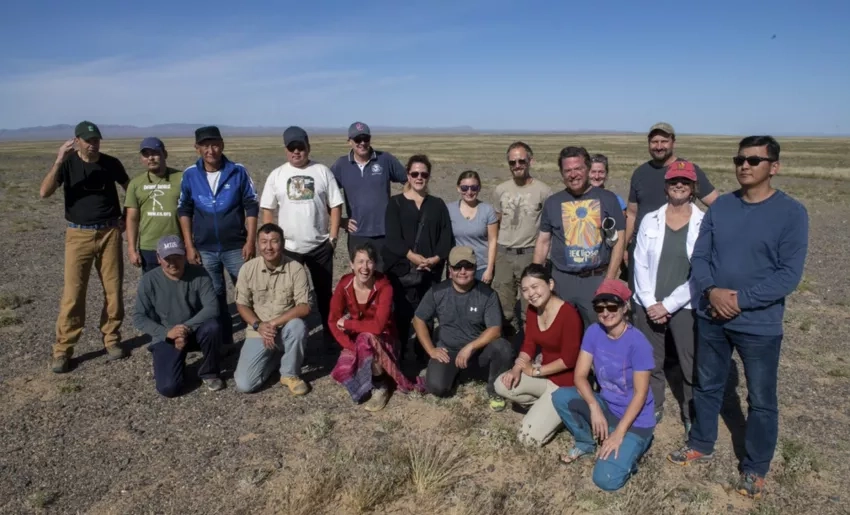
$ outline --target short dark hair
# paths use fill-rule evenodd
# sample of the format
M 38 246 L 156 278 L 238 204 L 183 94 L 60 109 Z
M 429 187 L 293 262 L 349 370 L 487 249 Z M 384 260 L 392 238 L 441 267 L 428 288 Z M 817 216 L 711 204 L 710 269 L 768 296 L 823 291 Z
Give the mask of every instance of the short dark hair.
M 583 159 L 588 170 L 591 168 L 591 159 L 589 154 L 584 147 L 572 146 L 567 146 L 560 151 L 558 159 L 558 167 L 559 173 L 562 169 L 562 164 L 564 159 L 578 157 Z
M 460 174 L 457 181 L 457 185 L 459 186 L 463 180 L 468 179 L 475 179 L 478 183 L 480 187 L 481 184 L 481 180 L 479 175 L 476 171 L 472 170 L 466 170 Z
M 757 147 L 766 145 L 768 158 L 778 162 L 780 155 L 780 146 L 776 139 L 768 135 L 757 135 L 743 138 L 739 144 L 739 151 L 745 148 Z
M 526 277 L 530 277 L 542 280 L 548 283 L 552 278 L 549 268 L 541 264 L 533 263 L 525 267 L 521 273 L 520 281 Z
M 281 227 L 274 223 L 264 223 L 258 230 L 258 235 L 261 234 L 277 233 L 280 237 L 281 241 L 284 241 L 284 236 L 283 231 Z
M 608 158 L 604 155 L 599 153 L 591 155 L 591 163 L 600 163 L 604 165 L 607 174 L 609 170 Z
M 529 157 L 533 157 L 533 152 L 530 146 L 524 142 L 520 141 L 516 141 L 509 146 L 506 152 L 507 155 L 513 150 L 519 148 L 523 148 L 527 153 Z
M 424 164 L 427 170 L 430 174 L 432 168 L 432 164 L 426 155 L 422 154 L 418 154 L 410 157 L 407 162 L 406 166 L 406 170 L 409 172 L 412 166 L 417 163 Z
M 362 252 L 366 253 L 370 260 L 377 263 L 378 260 L 377 251 L 374 245 L 370 242 L 367 241 L 362 243 L 358 244 L 351 250 L 350 255 L 350 260 L 353 264 L 355 258 L 358 253 Z

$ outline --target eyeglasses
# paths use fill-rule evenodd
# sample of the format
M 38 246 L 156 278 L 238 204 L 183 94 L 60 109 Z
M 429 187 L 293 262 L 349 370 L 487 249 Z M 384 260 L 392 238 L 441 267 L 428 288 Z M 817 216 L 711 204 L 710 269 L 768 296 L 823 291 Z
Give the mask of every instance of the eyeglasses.
M 616 304 L 608 304 L 604 305 L 600 304 L 596 304 L 594 307 L 594 311 L 599 314 L 604 313 L 602 312 L 607 311 L 610 313 L 616 313 L 620 308 L 620 306 Z
M 693 181 L 683 178 L 674 178 L 666 180 L 666 184 L 669 186 L 673 186 L 682 185 L 689 186 L 693 184 Z
M 524 166 L 528 164 L 528 160 L 526 159 L 519 159 L 517 160 L 508 160 L 508 164 L 512 167 L 518 165 Z
M 293 142 L 286 146 L 287 150 L 291 152 L 303 152 L 307 150 L 307 146 L 305 143 L 301 142 Z
M 428 179 L 431 173 L 427 172 L 409 172 L 410 177 L 417 179 L 417 178 Z
M 755 156 L 744 156 L 738 155 L 733 157 L 733 163 L 737 166 L 742 166 L 745 162 L 753 167 L 760 165 L 763 161 L 774 162 L 778 160 L 767 157 Z
M 370 143 L 372 137 L 368 136 L 361 136 L 363 135 L 352 138 L 352 141 L 356 144 L 361 144 L 366 143 L 366 144 Z
M 480 185 L 460 185 L 459 187 L 461 191 L 465 193 L 469 191 L 476 192 L 480 191 Z
M 450 267 L 455 271 L 459 271 L 464 270 L 471 271 L 475 270 L 475 265 L 472 264 L 467 262 L 463 262 L 456 265 Z

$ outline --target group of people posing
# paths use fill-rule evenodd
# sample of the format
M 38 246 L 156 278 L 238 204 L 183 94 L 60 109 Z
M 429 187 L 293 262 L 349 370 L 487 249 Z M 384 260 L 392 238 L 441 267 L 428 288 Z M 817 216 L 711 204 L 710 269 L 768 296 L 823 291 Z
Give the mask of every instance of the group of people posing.
M 490 409 L 501 412 L 509 401 L 527 410 L 517 436 L 525 443 L 544 446 L 563 426 L 574 436 L 575 446 L 559 458 L 565 465 L 595 454 L 594 483 L 606 490 L 617 490 L 634 474 L 664 413 L 666 342 L 672 340 L 684 381 L 680 413 L 687 443 L 667 457 L 681 466 L 712 459 L 720 410 L 733 348 L 743 360 L 749 393 L 746 450 L 737 491 L 760 498 L 777 440 L 778 414 L 776 387 L 785 299 L 799 284 L 807 252 L 808 216 L 804 206 L 770 184 L 780 167 L 778 142 L 768 135 L 743 138 L 732 161 L 740 189 L 720 196 L 698 165 L 675 156 L 676 131 L 667 123 L 655 124 L 646 135 L 651 159 L 633 171 L 627 202 L 605 188 L 609 159 L 572 145 L 559 152 L 558 165 L 565 188 L 555 191 L 532 174 L 534 155 L 528 143 L 515 142 L 505 151 L 511 178 L 495 187 L 490 203 L 481 200 L 481 177 L 471 169 L 457 176 L 457 200 L 444 200 L 429 193 L 433 165 L 426 155 L 412 155 L 404 165 L 390 153 L 374 149 L 369 126 L 355 121 L 348 130 L 349 153 L 328 167 L 310 159 L 310 138 L 301 127 L 288 127 L 282 137 L 288 161 L 270 173 L 260 195 L 245 167 L 226 158 L 220 130 L 212 125 L 195 130 L 196 163 L 182 171 L 167 167 L 167 148 L 159 138 L 146 138 L 139 144 L 143 173 L 130 180 L 120 160 L 100 152 L 101 133 L 96 125 L 84 120 L 62 148 L 41 186 L 42 199 L 62 188 L 66 197 L 65 280 L 53 350 L 52 371 L 67 373 L 84 324 L 86 291 L 92 265 L 97 268 L 105 296 L 100 325 L 108 360 L 125 358 L 120 332 L 124 316 L 122 232 L 126 231 L 129 262 L 143 270 L 133 314 L 134 327 L 150 335 L 156 390 L 167 397 L 183 390 L 186 352 L 197 348 L 204 354 L 197 374 L 211 391 L 224 388 L 219 362 L 221 350 L 234 341 L 224 275 L 235 285 L 236 308 L 247 327 L 233 379 L 238 391 L 255 392 L 278 370 L 281 382 L 296 396 L 311 391 L 300 375 L 306 347 L 312 294 L 322 321 L 325 350 L 340 352 L 331 376 L 370 412 L 384 409 L 392 391 L 451 396 L 461 374 L 486 378 Z M 333 261 L 340 229 L 346 230 L 350 271 L 334 282 Z M 415 363 L 422 373 L 408 378 L 402 363 Z M 115 183 L 126 191 L 123 213 Z M 401 194 L 391 195 L 392 182 L 404 184 Z

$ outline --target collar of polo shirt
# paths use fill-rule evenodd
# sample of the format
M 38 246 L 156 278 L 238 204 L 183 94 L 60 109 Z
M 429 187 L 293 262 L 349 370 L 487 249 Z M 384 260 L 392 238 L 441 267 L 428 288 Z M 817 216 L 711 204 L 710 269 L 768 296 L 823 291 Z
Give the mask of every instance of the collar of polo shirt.
M 354 155 L 354 151 L 352 148 L 349 153 L 349 161 L 352 163 L 356 163 Z M 367 163 L 377 159 L 377 152 L 373 149 L 372 148 L 372 153 Z

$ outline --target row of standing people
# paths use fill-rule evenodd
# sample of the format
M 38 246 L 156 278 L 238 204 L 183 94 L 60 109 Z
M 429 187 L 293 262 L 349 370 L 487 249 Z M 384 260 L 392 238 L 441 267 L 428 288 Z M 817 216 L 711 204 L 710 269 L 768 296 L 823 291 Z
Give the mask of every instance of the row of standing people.
M 506 155 L 514 179 L 497 187 L 493 212 L 499 228 L 495 253 L 500 266 L 493 267 L 493 216 L 475 198 L 481 181 L 471 173 L 463 174 L 457 183 L 463 199 L 451 210 L 434 197 L 426 194 L 431 165 L 424 156 L 415 156 L 403 170 L 393 156 L 371 149 L 368 127 L 361 123 L 354 123 L 349 132 L 353 152 L 342 158 L 331 168 L 332 178 L 327 173 L 315 175 L 302 173 L 304 169 L 314 165 L 309 159 L 309 140 L 302 129 L 290 128 L 284 136 L 289 162 L 273 172 L 268 181 L 261 201 L 264 221 L 271 221 L 275 207 L 281 206 L 280 223 L 290 221 L 292 231 L 297 234 L 308 225 L 309 217 L 283 215 L 290 201 L 313 201 L 322 195 L 322 187 L 327 188 L 323 197 L 328 215 L 324 222 L 320 213 L 306 236 L 322 237 L 323 222 L 328 236 L 314 248 L 292 248 L 287 239 L 284 252 L 306 265 L 313 280 L 326 333 L 330 335 L 329 324 L 333 323 L 329 317 L 330 295 L 326 292 L 323 300 L 321 290 L 330 291 L 333 249 L 341 220 L 339 190 L 332 192 L 337 183 L 343 186 L 349 209 L 348 229 L 350 246 L 356 246 L 359 238 L 375 244 L 381 251 L 377 253 L 378 268 L 387 270 L 387 275 L 394 284 L 394 295 L 397 305 L 409 304 L 409 311 L 397 310 L 395 318 L 403 323 L 418 318 L 409 313 L 416 310 L 419 299 L 429 288 L 423 285 L 436 283 L 441 277 L 443 263 L 448 259 L 437 252 L 428 258 L 427 244 L 439 245 L 444 254 L 451 245 L 439 234 L 419 249 L 422 233 L 427 233 L 428 210 L 421 208 L 428 203 L 438 206 L 430 221 L 439 220 L 439 228 L 448 233 L 465 221 L 473 222 L 482 213 L 478 231 L 458 231 L 458 238 L 469 236 L 480 245 L 471 245 L 476 254 L 486 253 L 485 266 L 476 269 L 476 275 L 483 280 L 497 279 L 500 272 L 506 276 L 495 284 L 505 320 L 516 323 L 512 307 L 516 297 L 517 279 L 525 261 L 543 262 L 550 256 L 554 290 L 577 307 L 585 327 L 591 327 L 595 322 L 593 299 L 603 278 L 618 276 L 626 240 L 637 244 L 630 244 L 630 279 L 636 286 L 636 323 L 653 342 L 654 357 L 652 391 L 660 391 L 654 398 L 663 400 L 663 361 L 663 345 L 659 356 L 659 336 L 672 332 L 675 339 L 687 341 L 687 316 L 677 315 L 685 322 L 673 323 L 673 317 L 691 307 L 678 302 L 684 298 L 680 287 L 677 296 L 671 292 L 666 296 L 677 298 L 675 303 L 664 303 L 664 295 L 659 295 L 660 283 L 681 287 L 676 281 L 689 266 L 659 266 L 659 262 L 683 264 L 682 257 L 689 258 L 702 220 L 694 206 L 680 202 L 683 195 L 690 200 L 698 196 L 708 205 L 718 196 L 699 168 L 675 157 L 672 153 L 676 135 L 668 124 L 658 124 L 651 129 L 648 138 L 652 159 L 633 173 L 626 212 L 630 215 L 623 221 L 622 200 L 602 189 L 591 185 L 588 179 L 595 164 L 585 150 L 578 147 L 566 147 L 559 157 L 559 165 L 567 189 L 552 196 L 547 186 L 529 174 L 533 159 L 530 147 L 522 143 L 513 144 Z M 234 263 L 244 261 L 254 254 L 257 208 L 250 200 L 258 198 L 250 178 L 241 166 L 227 161 L 223 154 L 223 140 L 215 127 L 206 127 L 196 131 L 196 146 L 201 157 L 196 165 L 186 170 L 189 175 L 195 170 L 195 183 L 180 178 L 180 198 L 178 209 L 183 238 L 187 242 L 186 255 L 190 263 L 202 262 L 213 279 L 214 289 L 219 299 L 220 315 L 223 289 L 222 268 L 229 270 L 232 278 L 240 274 Z M 110 180 L 112 193 L 116 198 L 114 182 L 127 186 L 126 173 L 109 175 L 119 167 L 108 156 L 98 156 L 100 133 L 92 123 L 84 122 L 77 127 L 77 143 L 80 151 L 75 153 L 68 143 L 60 151 L 60 157 L 42 185 L 42 196 L 50 195 L 60 184 L 65 184 L 66 202 L 66 216 L 69 220 L 69 228 L 66 234 L 66 285 L 62 306 L 68 306 L 69 290 L 80 283 L 79 277 L 95 263 L 100 269 L 107 295 L 102 327 L 109 357 L 121 357 L 124 353 L 117 344 L 121 339 L 109 328 L 121 325 L 107 281 L 111 279 L 109 259 L 113 259 L 115 230 L 121 221 L 92 224 L 81 223 L 94 216 L 114 215 L 114 209 L 110 210 Z M 161 261 L 155 256 L 146 256 L 142 241 L 146 232 L 150 242 L 151 221 L 164 225 L 167 217 L 161 214 L 165 195 L 162 179 L 175 180 L 174 172 L 163 165 L 166 153 L 162 142 L 153 138 L 143 142 L 141 151 L 149 171 L 136 179 L 141 187 L 129 189 L 127 198 L 129 235 L 134 244 L 137 234 L 141 231 L 140 250 L 129 244 L 131 261 L 150 269 L 152 260 Z M 763 185 L 778 169 L 778 145 L 769 138 L 748 143 L 742 142 L 735 164 L 742 190 L 749 186 L 740 179 L 754 177 L 752 170 L 767 167 L 769 171 L 757 186 Z M 721 290 L 715 283 L 705 287 L 707 300 L 714 310 L 715 321 L 727 316 L 730 325 L 736 325 L 734 319 L 750 320 L 751 316 L 741 315 L 741 308 L 726 297 L 728 289 Z M 659 197 L 648 185 L 662 183 L 661 190 L 665 201 L 674 193 L 679 196 L 678 204 L 671 203 L 653 211 L 652 223 L 645 225 L 633 219 L 648 215 L 649 209 L 644 207 Z M 61 317 L 57 324 L 57 344 L 54 348 L 54 357 L 59 359 L 59 369 L 68 367 L 71 346 L 61 340 L 60 329 L 75 322 Z M 755 275 L 778 266 L 777 255 L 764 256 L 756 253 L 749 264 Z M 384 235 L 379 227 L 357 233 L 370 224 L 367 206 L 379 211 L 384 198 Z M 388 175 L 400 182 L 410 181 L 410 185 L 402 195 L 390 198 Z M 144 203 L 143 194 L 151 203 L 148 219 L 133 211 L 132 202 L 137 201 L 137 212 Z M 729 337 L 737 332 L 725 334 L 727 343 L 741 351 L 740 342 Z M 674 235 L 684 227 L 682 214 L 688 210 L 686 236 Z M 681 361 L 693 363 L 677 341 Z M 695 411 L 687 403 L 682 411 L 687 424 L 689 415 Z M 486 248 L 481 246 L 481 225 L 487 230 Z M 613 221 L 606 234 L 601 231 L 602 220 Z M 743 329 L 762 329 L 757 322 L 749 321 Z M 217 197 L 220 184 L 224 190 L 233 189 L 223 198 Z M 242 199 L 243 205 L 234 207 L 226 199 Z M 761 292 L 750 293 L 745 302 L 767 302 L 750 297 Z M 684 245 L 664 245 L 664 240 L 684 242 Z M 288 166 L 298 168 L 298 174 L 285 173 Z M 664 177 L 677 170 L 679 182 L 669 180 L 678 177 Z M 752 149 L 766 156 L 741 154 Z M 639 230 L 635 239 L 629 237 L 636 224 Z M 795 276 L 786 274 L 784 288 Z M 79 313 L 79 306 L 71 306 L 71 314 Z M 761 388 L 770 389 L 769 376 Z M 711 281 L 704 275 L 700 279 L 704 285 Z M 232 223 L 232 232 L 220 230 Z M 412 206 L 415 210 L 405 214 L 401 211 Z M 427 350 L 427 345 L 415 345 L 416 349 Z M 781 303 L 781 299 L 770 300 L 771 305 Z M 314 215 L 320 212 L 314 205 L 311 209 Z M 393 203 L 399 207 L 398 213 L 393 212 Z M 738 280 L 740 277 L 727 277 L 723 280 Z M 117 239 L 120 259 L 120 232 Z M 357 181 L 354 165 L 362 181 Z M 321 273 L 326 273 L 327 289 Z M 192 193 L 193 186 L 202 192 Z M 375 194 L 385 188 L 386 194 Z M 135 200 L 130 196 L 138 190 Z M 751 390 L 759 385 L 747 385 Z M 305 389 L 300 384 L 294 390 Z M 69 267 L 69 253 L 73 266 Z M 709 446 L 703 442 L 702 450 Z M 490 385 L 500 384 L 491 380 Z M 243 210 L 246 216 L 240 220 Z M 448 241 L 454 241 L 454 234 Z M 675 273 L 667 274 L 673 268 Z

